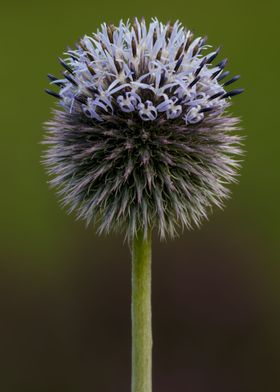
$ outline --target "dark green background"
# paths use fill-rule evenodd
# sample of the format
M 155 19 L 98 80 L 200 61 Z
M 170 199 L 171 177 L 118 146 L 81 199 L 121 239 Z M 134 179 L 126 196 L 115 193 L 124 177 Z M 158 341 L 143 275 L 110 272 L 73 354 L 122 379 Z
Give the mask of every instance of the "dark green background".
M 253 1 L 139 1 L 13 1 L 2 2 L 0 19 L 1 45 L 0 65 L 1 75 L 1 225 L 0 246 L 1 364 L 0 387 L 4 392 L 41 391 L 129 391 L 129 316 L 130 274 L 129 253 L 121 237 L 97 238 L 93 232 L 60 209 L 54 194 L 47 186 L 45 173 L 40 163 L 42 131 L 42 123 L 50 117 L 50 109 L 55 101 L 42 92 L 47 85 L 46 73 L 59 73 L 57 57 L 85 33 L 90 34 L 104 21 L 117 23 L 120 18 L 156 16 L 164 21 L 179 19 L 199 35 L 208 35 L 208 42 L 214 46 L 223 45 L 223 56 L 229 57 L 229 70 L 243 75 L 239 84 L 246 88 L 246 93 L 235 99 L 232 111 L 243 119 L 242 124 L 246 138 L 246 157 L 238 186 L 232 186 L 233 196 L 224 211 L 216 211 L 200 231 L 187 232 L 179 239 L 160 244 L 155 237 L 154 256 L 154 290 L 153 294 L 155 343 L 154 370 L 155 391 L 225 392 L 279 391 L 280 335 L 279 191 L 279 146 L 280 142 L 279 115 L 279 7 L 276 1 L 257 2 Z

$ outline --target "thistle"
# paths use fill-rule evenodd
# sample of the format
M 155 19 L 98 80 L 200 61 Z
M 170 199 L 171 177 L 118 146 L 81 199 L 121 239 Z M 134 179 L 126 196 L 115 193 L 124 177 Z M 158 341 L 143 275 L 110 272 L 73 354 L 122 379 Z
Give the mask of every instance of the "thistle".
M 74 50 L 70 49 L 65 53 L 65 59 L 58 59 L 64 69 L 63 78 L 49 77 L 53 89 L 45 91 L 58 99 L 58 106 L 51 121 L 46 124 L 48 132 L 45 142 L 48 146 L 43 160 L 51 177 L 50 183 L 57 189 L 62 204 L 71 212 L 75 210 L 77 217 L 94 224 L 99 233 L 107 233 L 114 230 L 123 232 L 132 244 L 132 392 L 151 392 L 151 350 L 152 346 L 150 293 L 151 289 L 151 232 L 154 227 L 162 238 L 177 235 L 179 230 L 199 225 L 207 216 L 213 206 L 221 207 L 230 193 L 226 185 L 236 180 L 239 163 L 241 138 L 234 133 L 238 128 L 238 119 L 226 113 L 232 98 L 244 89 L 227 90 L 229 86 L 238 79 L 239 75 L 226 79 L 230 72 L 224 71 L 227 59 L 215 63 L 220 49 L 212 51 L 204 38 L 196 37 L 178 22 L 163 24 L 154 19 L 149 23 L 135 19 L 133 23 L 121 21 L 118 26 L 103 24 L 96 34 L 82 38 Z

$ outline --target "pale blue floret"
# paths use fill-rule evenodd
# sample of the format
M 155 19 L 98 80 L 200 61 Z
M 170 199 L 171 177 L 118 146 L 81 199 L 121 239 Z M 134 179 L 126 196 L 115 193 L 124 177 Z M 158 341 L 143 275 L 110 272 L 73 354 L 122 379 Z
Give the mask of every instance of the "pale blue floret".
M 87 104 L 82 105 L 83 110 L 85 114 L 88 118 L 92 118 L 98 120 L 98 121 L 102 121 L 102 117 L 97 114 L 96 109 L 99 105 L 100 107 L 100 102 L 98 103 L 94 102 L 94 100 L 88 97 Z
M 202 113 L 200 113 L 201 107 L 199 104 L 198 106 L 191 108 L 185 116 L 184 118 L 187 124 L 195 124 L 203 120 L 204 116 L 204 114 Z
M 207 62 L 216 55 L 218 51 L 202 56 L 201 51 L 209 46 L 203 45 L 195 52 L 195 50 L 203 40 L 199 37 L 190 44 L 183 55 L 178 54 L 179 49 L 183 46 L 192 33 L 184 29 L 178 21 L 174 24 L 169 40 L 165 40 L 169 25 L 164 25 L 154 18 L 149 26 L 142 22 L 135 21 L 135 29 L 131 29 L 130 22 L 120 22 L 119 26 L 115 28 L 110 39 L 108 33 L 108 26 L 104 23 L 94 36 L 85 36 L 82 41 L 83 47 L 72 51 L 66 62 L 71 67 L 76 85 L 67 79 L 60 80 L 56 83 L 63 82 L 65 87 L 60 91 L 63 106 L 72 113 L 75 98 L 82 94 L 89 97 L 82 107 L 86 116 L 101 122 L 109 114 L 114 114 L 114 106 L 112 102 L 116 102 L 123 113 L 136 113 L 144 121 L 154 121 L 158 118 L 160 113 L 168 120 L 182 119 L 188 124 L 194 123 L 198 117 L 200 122 L 204 114 L 194 116 L 195 110 L 191 109 L 199 105 L 201 109 L 215 106 L 219 111 L 227 106 L 226 100 L 221 98 L 212 101 L 208 99 L 221 91 L 226 93 L 213 74 L 218 71 L 219 67 L 209 67 Z M 154 93 L 154 101 L 141 102 L 140 91 L 148 90 Z M 142 63 L 146 63 L 146 72 L 141 74 Z M 92 94 L 88 90 L 95 91 L 95 99 L 92 99 Z M 202 63 L 203 65 L 199 71 L 199 81 L 196 73 Z M 94 74 L 89 70 L 94 69 Z M 110 86 L 107 80 L 111 80 Z M 119 92 L 117 97 L 113 96 Z
M 169 99 L 167 95 L 164 95 L 164 101 L 159 104 L 156 108 L 158 112 L 167 112 L 171 107 L 173 103 L 174 102 L 170 99 Z
M 138 104 L 137 108 L 139 111 L 139 115 L 143 121 L 152 121 L 156 119 L 157 117 L 157 109 L 154 107 L 152 102 L 148 100 L 143 104 L 143 103 Z
M 125 96 L 120 95 L 117 97 L 117 101 L 122 111 L 128 113 L 136 110 L 137 106 L 141 101 L 141 98 L 135 93 L 131 92 L 127 92 L 126 94 L 125 92 Z
M 182 112 L 182 106 L 179 104 L 175 104 L 178 102 L 178 98 L 176 97 L 172 97 L 171 102 L 172 102 L 169 109 L 167 111 L 167 118 L 170 119 L 174 119 L 180 116 Z

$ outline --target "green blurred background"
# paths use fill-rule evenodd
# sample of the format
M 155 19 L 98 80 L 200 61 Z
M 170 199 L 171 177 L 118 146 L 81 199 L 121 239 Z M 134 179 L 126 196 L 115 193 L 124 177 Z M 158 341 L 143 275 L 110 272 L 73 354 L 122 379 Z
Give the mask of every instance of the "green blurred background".
M 49 190 L 45 173 L 40 163 L 42 131 L 42 123 L 48 119 L 54 100 L 42 92 L 47 85 L 46 73 L 59 73 L 57 57 L 85 33 L 91 34 L 102 21 L 113 22 L 135 16 L 156 16 L 164 21 L 179 19 L 199 35 L 207 35 L 212 46 L 223 45 L 223 55 L 229 58 L 229 70 L 243 75 L 239 85 L 246 88 L 246 93 L 234 100 L 233 112 L 242 117 L 247 151 L 239 186 L 232 186 L 233 196 L 224 211 L 216 211 L 200 230 L 185 233 L 180 239 L 161 243 L 155 237 L 153 271 L 154 345 L 154 391 L 222 392 L 279 391 L 280 340 L 279 173 L 279 83 L 279 6 L 277 1 L 192 1 L 174 0 L 170 2 L 144 0 L 140 1 L 29 1 L 11 0 L 2 3 L 0 20 L 1 42 L 1 162 L 0 309 L 0 388 L 2 392 L 97 391 L 130 391 L 130 274 L 129 251 L 120 236 L 98 238 L 92 231 L 60 209 L 53 191 Z

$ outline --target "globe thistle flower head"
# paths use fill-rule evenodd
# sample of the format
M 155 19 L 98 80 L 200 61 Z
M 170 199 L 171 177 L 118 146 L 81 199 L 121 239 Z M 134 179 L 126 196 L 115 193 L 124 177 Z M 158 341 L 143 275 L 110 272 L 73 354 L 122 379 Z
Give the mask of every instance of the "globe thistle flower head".
M 117 26 L 103 24 L 96 34 L 82 38 L 74 50 L 69 49 L 60 61 L 63 68 L 63 77 L 59 78 L 49 75 L 50 82 L 58 91 L 46 90 L 58 99 L 58 106 L 51 121 L 46 124 L 48 132 L 45 142 L 48 146 L 44 161 L 52 178 L 50 183 L 57 188 L 63 205 L 68 206 L 70 212 L 75 210 L 78 217 L 94 223 L 100 233 L 115 230 L 123 230 L 129 237 L 141 229 L 145 232 L 152 227 L 157 227 L 161 237 L 175 235 L 178 228 L 199 225 L 214 204 L 220 207 L 229 193 L 226 185 L 234 181 L 237 174 L 241 138 L 233 133 L 237 128 L 238 119 L 226 113 L 233 96 L 241 93 L 243 89 L 225 90 L 240 77 L 235 76 L 224 83 L 228 73 L 224 71 L 226 59 L 214 64 L 219 53 L 219 49 L 212 51 L 204 38 L 196 37 L 178 22 L 164 24 L 153 18 L 148 25 L 144 19 L 122 22 Z

